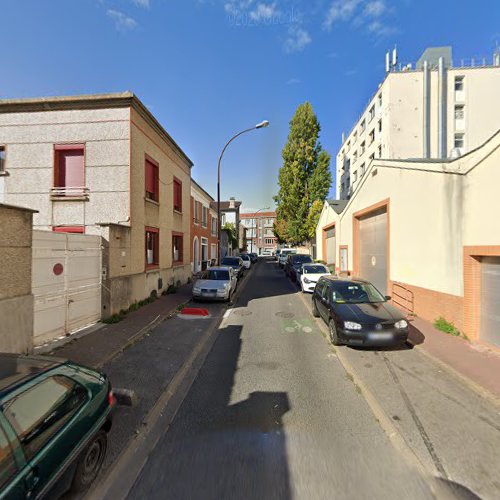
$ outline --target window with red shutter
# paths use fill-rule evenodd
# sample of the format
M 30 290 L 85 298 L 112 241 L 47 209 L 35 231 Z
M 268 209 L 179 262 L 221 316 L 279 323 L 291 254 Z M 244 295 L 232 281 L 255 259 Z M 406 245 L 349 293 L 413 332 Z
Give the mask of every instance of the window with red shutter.
M 159 263 L 159 231 L 157 228 L 147 227 L 145 229 L 145 260 L 146 268 L 151 267 L 157 267 Z
M 172 249 L 173 255 L 172 255 L 174 264 L 175 263 L 182 263 L 183 261 L 183 235 L 180 233 L 174 233 L 172 237 Z
M 174 200 L 173 206 L 174 210 L 178 212 L 182 212 L 182 183 L 178 179 L 174 178 L 173 187 L 173 202 Z
M 83 196 L 85 189 L 84 152 L 84 145 L 54 145 L 54 193 L 58 196 Z
M 145 198 L 158 202 L 159 200 L 159 172 L 158 165 L 154 163 L 151 160 L 147 159 L 145 161 Z
M 80 234 L 84 234 L 85 230 L 84 226 L 54 226 L 53 228 L 53 232 L 73 233 Z

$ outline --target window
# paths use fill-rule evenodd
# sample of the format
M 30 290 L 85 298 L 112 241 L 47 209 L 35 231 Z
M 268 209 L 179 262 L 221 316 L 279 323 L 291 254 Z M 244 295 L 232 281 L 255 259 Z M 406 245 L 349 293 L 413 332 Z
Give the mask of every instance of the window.
M 31 460 L 50 440 L 75 414 L 83 405 L 88 398 L 87 391 L 81 386 L 71 379 L 66 377 L 57 375 L 46 379 L 38 384 L 7 401 L 4 406 L 4 414 L 16 432 L 23 447 L 27 460 Z
M 202 206 L 202 226 L 206 228 L 208 225 L 208 209 L 206 206 Z
M 352 162 L 355 163 L 357 160 L 358 154 L 356 150 L 353 154 L 353 158 Z
M 369 160 L 374 160 L 375 158 L 375 153 L 373 153 L 369 156 Z
M 5 167 L 6 161 L 6 147 L 4 146 L 0 146 L 0 173 L 5 172 L 6 170 L 6 165 Z
M 378 157 L 381 158 L 382 156 L 382 145 L 379 145 L 378 148 Z
M 378 122 L 378 132 L 382 132 L 382 121 L 381 118 Z
M 83 226 L 54 226 L 53 228 L 53 232 L 72 233 L 80 234 L 84 234 L 85 232 L 85 227 Z
M 378 104 L 380 108 L 382 105 L 382 94 L 379 94 L 378 97 Z
M 173 198 L 174 202 L 173 206 L 175 211 L 180 212 L 182 212 L 182 182 L 174 177 L 173 188 Z
M 159 230 L 156 228 L 146 227 L 145 234 L 145 251 L 146 267 L 155 267 L 159 265 Z
M 375 129 L 374 129 L 370 132 L 369 137 L 369 144 L 372 144 L 374 142 L 375 138 Z
M 267 238 L 266 240 L 265 238 L 265 243 L 266 245 L 270 245 L 274 244 L 274 239 Z
M 364 140 L 361 144 L 361 146 L 360 155 L 364 154 L 366 147 L 366 143 Z
M 353 136 L 353 144 L 356 143 L 357 139 L 357 132 L 355 132 Z
M 53 193 L 57 196 L 82 196 L 84 193 L 85 180 L 84 171 L 84 145 L 71 145 L 54 145 L 54 188 Z
M 173 233 L 172 240 L 172 257 L 174 263 L 183 263 L 183 235 L 180 233 Z
M 217 233 L 217 221 L 216 217 L 212 216 L 211 219 L 211 233 L 212 235 L 216 235 Z
M 455 108 L 455 120 L 463 120 L 464 118 L 464 110 L 465 106 L 463 105 L 456 105 Z
M 375 116 L 375 105 L 374 105 L 370 108 L 369 113 L 369 121 L 371 121 Z
M 363 119 L 360 125 L 361 133 L 363 133 L 365 131 L 366 127 L 366 121 L 367 120 Z
M 215 244 L 211 244 L 211 258 L 212 260 L 217 259 L 217 245 Z
M 346 152 L 350 151 L 350 140 L 347 144 L 346 148 Z
M 357 170 L 353 172 L 353 183 L 357 181 L 358 177 L 358 173 Z
M 464 134 L 455 134 L 454 141 L 454 147 L 457 148 L 464 148 Z
M 6 485 L 9 480 L 17 473 L 17 467 L 10 444 L 2 428 L 0 426 L 0 488 Z
M 365 172 L 365 163 L 363 163 L 360 167 L 360 178 L 362 178 L 364 176 Z
M 200 221 L 199 216 L 200 218 L 199 211 L 199 207 L 200 203 L 198 201 L 194 201 L 194 222 L 195 224 L 199 224 Z
M 455 87 L 455 91 L 463 91 L 464 89 L 464 76 L 456 76 L 455 79 L 454 85 Z
M 159 168 L 158 163 L 148 157 L 147 157 L 145 161 L 145 195 L 146 199 L 154 201 L 159 203 Z

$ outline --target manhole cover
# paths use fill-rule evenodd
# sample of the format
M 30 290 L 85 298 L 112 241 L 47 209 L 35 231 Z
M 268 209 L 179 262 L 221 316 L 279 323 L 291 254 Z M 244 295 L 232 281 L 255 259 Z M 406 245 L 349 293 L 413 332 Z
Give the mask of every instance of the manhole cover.
M 293 318 L 294 316 L 294 314 L 290 312 L 277 312 L 275 315 L 282 318 Z
M 235 310 L 233 313 L 233 314 L 241 316 L 248 316 L 252 314 L 252 312 L 247 310 Z

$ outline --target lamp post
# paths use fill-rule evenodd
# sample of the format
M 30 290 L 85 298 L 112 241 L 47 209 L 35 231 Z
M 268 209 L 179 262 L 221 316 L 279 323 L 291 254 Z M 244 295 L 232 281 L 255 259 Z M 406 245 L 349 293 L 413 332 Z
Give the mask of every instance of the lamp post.
M 231 138 L 225 145 L 220 155 L 218 163 L 218 169 L 217 192 L 217 216 L 218 228 L 217 226 L 218 234 L 218 263 L 220 266 L 221 260 L 221 222 L 220 199 L 220 168 L 222 159 L 225 152 L 230 143 L 238 137 L 243 134 L 254 130 L 264 128 L 269 126 L 269 121 L 265 120 L 260 123 L 250 128 L 244 130 L 238 133 Z
M 271 208 L 269 207 L 264 207 L 255 212 L 254 215 L 253 219 L 255 219 L 255 228 L 258 229 L 257 217 L 257 214 L 263 210 L 268 210 Z M 251 236 L 251 254 L 253 251 L 253 236 Z M 252 233 L 253 231 L 254 226 L 252 224 Z M 257 230 L 256 233 L 256 237 L 258 240 L 257 234 Z

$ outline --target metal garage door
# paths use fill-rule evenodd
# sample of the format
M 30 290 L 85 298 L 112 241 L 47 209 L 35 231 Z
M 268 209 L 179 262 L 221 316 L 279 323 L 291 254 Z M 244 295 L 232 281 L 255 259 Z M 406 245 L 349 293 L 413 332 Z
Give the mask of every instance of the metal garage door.
M 387 213 L 385 208 L 359 220 L 359 263 L 360 267 L 359 271 L 361 277 L 373 283 L 381 293 L 387 294 Z
M 326 260 L 327 264 L 335 265 L 336 259 L 336 238 L 335 227 L 334 227 L 326 231 Z
M 500 346 L 500 257 L 483 257 L 481 263 L 481 306 L 480 329 L 480 339 Z

